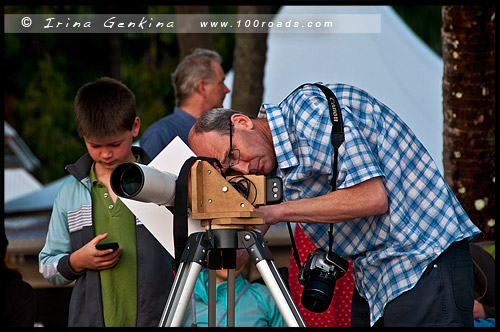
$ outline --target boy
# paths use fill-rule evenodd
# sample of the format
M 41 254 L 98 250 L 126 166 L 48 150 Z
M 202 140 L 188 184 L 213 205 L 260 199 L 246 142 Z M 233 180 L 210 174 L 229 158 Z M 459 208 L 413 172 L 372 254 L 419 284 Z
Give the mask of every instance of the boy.
M 287 327 L 267 287 L 257 282 L 253 283 L 248 282 L 241 274 L 249 257 L 248 253 L 245 249 L 237 249 L 237 258 L 235 272 L 235 327 Z M 208 327 L 208 292 L 209 288 L 208 279 L 208 269 L 203 269 L 200 273 L 196 282 L 191 301 L 186 310 L 183 321 L 182 326 L 187 327 L 191 326 Z M 216 327 L 227 327 L 227 269 L 220 269 L 216 271 Z
M 66 285 L 76 280 L 70 302 L 68 326 L 158 326 L 159 321 L 173 281 L 172 258 L 161 245 L 115 194 L 110 187 L 110 175 L 115 166 L 123 162 L 134 162 L 149 163 L 149 158 L 142 149 L 132 146 L 133 139 L 140 133 L 140 119 L 136 115 L 134 94 L 122 83 L 110 78 L 102 78 L 80 88 L 75 99 L 75 118 L 79 134 L 85 142 L 88 152 L 75 163 L 66 167 L 71 176 L 64 182 L 55 200 L 45 246 L 39 254 L 40 271 L 48 281 L 57 286 Z M 117 242 L 120 248 L 97 250 L 96 244 Z

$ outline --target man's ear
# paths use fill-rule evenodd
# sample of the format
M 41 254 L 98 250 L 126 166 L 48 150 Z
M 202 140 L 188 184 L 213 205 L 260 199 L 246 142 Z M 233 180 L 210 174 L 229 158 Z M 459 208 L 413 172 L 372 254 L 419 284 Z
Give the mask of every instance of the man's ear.
M 206 92 L 205 89 L 205 85 L 204 81 L 200 79 L 200 80 L 197 81 L 196 85 L 196 89 L 198 93 L 205 97 Z
M 234 114 L 231 116 L 231 120 L 235 128 L 244 129 L 249 129 L 249 130 L 253 129 L 254 125 L 252 119 L 251 119 L 247 116 L 243 114 L 237 113 L 238 114 Z

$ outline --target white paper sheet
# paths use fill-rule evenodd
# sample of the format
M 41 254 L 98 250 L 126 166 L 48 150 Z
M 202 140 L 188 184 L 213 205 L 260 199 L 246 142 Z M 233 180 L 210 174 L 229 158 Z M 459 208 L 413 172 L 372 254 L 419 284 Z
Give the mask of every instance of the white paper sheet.
M 164 206 L 160 206 L 154 203 L 146 203 L 124 198 L 120 198 L 127 206 L 141 221 L 152 234 L 165 248 L 175 259 L 175 253 L 173 227 L 173 223 L 174 215 Z M 177 136 L 174 140 L 161 151 L 148 165 L 162 171 L 178 175 L 185 161 L 191 157 L 195 156 L 191 149 Z M 200 221 L 189 218 L 188 223 L 188 235 L 192 233 L 206 231 L 200 225 Z

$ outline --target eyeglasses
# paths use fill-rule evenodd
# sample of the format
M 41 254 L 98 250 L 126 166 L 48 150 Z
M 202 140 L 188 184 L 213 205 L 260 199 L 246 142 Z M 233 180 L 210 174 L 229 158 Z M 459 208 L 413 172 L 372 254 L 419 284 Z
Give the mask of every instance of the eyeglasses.
M 229 125 L 230 129 L 229 131 L 230 135 L 230 146 L 229 153 L 227 157 L 228 162 L 227 164 L 223 164 L 223 167 L 228 168 L 232 167 L 238 164 L 240 160 L 240 153 L 239 149 L 233 149 L 232 145 L 233 127 L 231 120 L 230 121 Z

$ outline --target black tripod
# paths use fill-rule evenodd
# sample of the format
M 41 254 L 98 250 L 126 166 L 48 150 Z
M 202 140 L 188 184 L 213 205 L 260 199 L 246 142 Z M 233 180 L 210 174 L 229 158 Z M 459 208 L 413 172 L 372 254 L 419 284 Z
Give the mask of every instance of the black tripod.
M 183 252 L 173 285 L 160 321 L 159 327 L 180 327 L 194 288 L 195 284 L 208 253 L 210 252 L 209 261 L 209 327 L 215 326 L 215 269 L 223 267 L 228 269 L 227 327 L 234 326 L 235 285 L 234 276 L 234 270 L 236 263 L 236 249 L 246 249 L 268 288 L 285 322 L 288 327 L 306 327 L 275 265 L 271 254 L 262 235 L 257 231 L 246 231 L 241 229 L 227 228 L 219 228 L 196 233 L 190 235 Z

